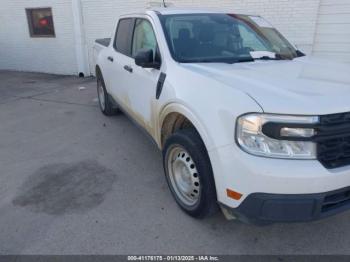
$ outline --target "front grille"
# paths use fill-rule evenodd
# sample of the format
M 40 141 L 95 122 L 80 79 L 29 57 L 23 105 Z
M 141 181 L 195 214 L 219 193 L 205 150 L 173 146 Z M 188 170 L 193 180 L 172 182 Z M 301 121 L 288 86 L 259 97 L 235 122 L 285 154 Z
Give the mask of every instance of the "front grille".
M 349 113 L 345 113 L 326 115 L 321 116 L 319 125 L 317 128 L 317 135 L 315 139 L 317 143 L 317 151 L 318 159 L 326 168 L 330 169 L 350 165 L 350 111 Z
M 350 189 L 346 189 L 346 190 L 326 196 L 324 199 L 321 210 L 321 212 L 326 212 L 334 210 L 350 204 Z
M 350 112 L 348 112 L 346 113 L 332 114 L 328 115 L 324 115 L 320 117 L 320 123 L 323 125 L 333 125 L 337 124 L 350 123 Z

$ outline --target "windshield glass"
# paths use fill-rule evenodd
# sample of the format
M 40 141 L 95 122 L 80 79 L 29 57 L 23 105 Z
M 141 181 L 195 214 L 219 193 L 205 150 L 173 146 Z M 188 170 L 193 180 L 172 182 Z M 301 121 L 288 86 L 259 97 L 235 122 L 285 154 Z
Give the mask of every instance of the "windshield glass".
M 258 16 L 239 15 L 214 13 L 212 14 L 188 14 L 166 15 L 159 15 L 169 47 L 173 57 L 176 61 L 185 63 L 198 62 L 240 62 L 253 61 L 253 58 L 258 59 L 292 59 L 298 56 L 297 51 L 282 35 L 265 20 Z

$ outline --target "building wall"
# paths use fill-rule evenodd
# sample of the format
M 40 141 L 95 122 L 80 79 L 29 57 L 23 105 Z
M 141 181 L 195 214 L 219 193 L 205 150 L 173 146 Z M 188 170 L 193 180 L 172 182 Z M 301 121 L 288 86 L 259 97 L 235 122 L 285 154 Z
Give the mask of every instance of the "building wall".
M 176 7 L 198 7 L 205 8 L 205 7 L 222 9 L 237 13 L 252 14 L 256 14 L 264 16 L 294 44 L 295 44 L 302 50 L 307 53 L 311 54 L 316 27 L 317 17 L 320 0 L 171 0 L 170 2 L 174 3 Z M 92 47 L 95 39 L 100 38 L 109 37 L 114 27 L 118 16 L 124 12 L 132 10 L 140 10 L 144 9 L 149 1 L 143 0 L 131 0 L 127 1 L 113 0 L 104 0 L 102 5 L 101 1 L 91 0 L 83 0 L 83 6 L 84 22 L 85 26 L 90 63 L 90 70 L 93 74 Z
M 263 1 L 255 0 L 233 0 L 233 7 L 235 11 L 246 13 L 253 13 L 261 15 L 271 22 L 287 39 L 298 46 L 298 48 L 307 53 L 311 53 L 313 46 L 314 36 L 316 28 L 317 18 L 320 0 L 261 0 Z
M 81 1 L 85 42 L 89 63 L 89 72 L 94 73 L 92 49 L 95 39 L 109 37 L 111 34 L 118 17 L 121 13 L 145 9 L 149 0 L 28 0 L 1 0 L 0 11 L 0 69 L 7 69 L 31 71 L 45 72 L 61 74 L 77 74 L 76 50 L 72 9 L 72 1 Z M 320 0 L 169 0 L 178 7 L 208 7 L 222 9 L 237 13 L 258 14 L 264 16 L 294 44 L 305 53 L 312 53 L 320 4 Z M 25 11 L 27 7 L 52 7 L 56 34 L 56 38 L 30 38 Z M 335 1 L 350 1 L 348 0 L 331 0 Z
M 313 52 L 314 55 L 330 59 L 334 59 L 350 63 L 350 0 L 321 0 L 321 1 L 317 23 L 317 28 L 315 36 Z
M 63 74 L 77 74 L 76 58 L 74 44 L 74 39 L 71 0 L 61 0 L 57 1 L 49 0 L 1 0 L 0 11 L 0 69 L 6 69 L 24 71 L 32 71 Z M 29 32 L 25 8 L 32 8 L 35 7 L 52 7 L 56 38 L 31 38 Z

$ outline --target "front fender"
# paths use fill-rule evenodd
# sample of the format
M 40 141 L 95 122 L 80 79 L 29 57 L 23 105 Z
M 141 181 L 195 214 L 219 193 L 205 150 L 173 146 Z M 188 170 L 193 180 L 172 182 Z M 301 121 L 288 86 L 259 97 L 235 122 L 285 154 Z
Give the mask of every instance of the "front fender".
M 196 95 L 197 99 L 192 99 L 191 103 L 187 103 L 182 99 L 173 100 L 165 105 L 160 111 L 159 118 L 157 140 L 161 148 L 161 131 L 165 117 L 171 113 L 178 113 L 184 116 L 194 125 L 201 137 L 208 151 L 210 151 L 219 147 L 235 144 L 235 128 L 236 120 L 240 115 L 252 112 L 262 112 L 261 107 L 250 97 L 246 94 L 236 90 L 218 89 L 218 92 L 221 92 L 222 97 L 217 95 L 207 96 L 207 98 L 198 98 L 203 95 Z M 190 89 L 186 89 L 186 97 L 195 97 L 195 94 L 189 94 Z
M 170 64 L 169 72 L 160 98 L 158 103 L 160 106 L 158 112 L 159 120 L 157 129 L 161 130 L 163 122 L 166 116 L 170 113 L 180 113 L 190 120 L 200 134 L 205 145 L 208 151 L 224 146 L 235 144 L 235 126 L 237 117 L 243 114 L 254 112 L 261 112 L 263 111 L 259 104 L 249 95 L 238 86 L 245 84 L 238 81 L 228 85 L 208 76 L 189 69 L 181 65 L 175 64 Z M 161 141 L 161 131 L 157 135 L 157 142 Z
M 159 127 L 158 129 L 159 131 L 157 135 L 157 141 L 159 141 L 159 145 L 161 146 L 161 130 L 165 119 L 169 114 L 174 113 L 178 113 L 186 117 L 194 126 L 200 135 L 208 151 L 209 149 L 214 147 L 214 145 L 213 141 L 209 135 L 207 130 L 203 124 L 201 122 L 199 116 L 196 116 L 196 115 L 189 107 L 182 103 L 178 101 L 173 101 L 175 102 L 171 102 L 165 106 L 163 108 L 160 113 L 159 118 Z

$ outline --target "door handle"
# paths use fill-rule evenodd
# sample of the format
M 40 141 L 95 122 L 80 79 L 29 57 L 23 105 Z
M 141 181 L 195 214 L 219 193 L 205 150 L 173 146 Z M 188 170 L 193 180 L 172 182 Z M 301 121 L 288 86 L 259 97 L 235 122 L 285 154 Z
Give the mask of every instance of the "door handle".
M 133 72 L 133 68 L 131 66 L 125 65 L 124 68 L 125 70 L 131 73 Z
M 111 62 L 115 61 L 114 60 L 113 57 L 109 56 L 107 59 Z

